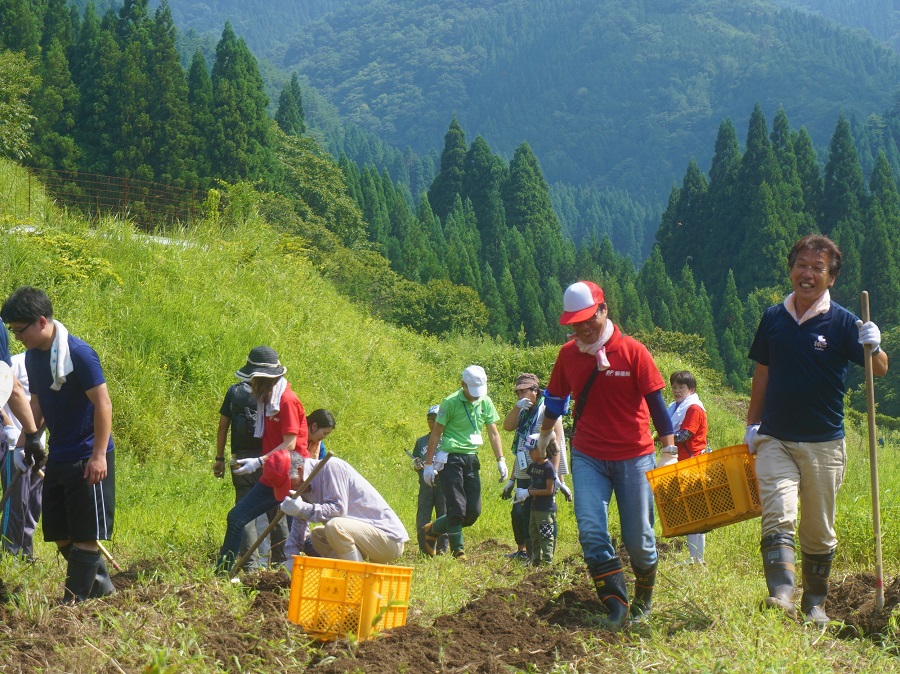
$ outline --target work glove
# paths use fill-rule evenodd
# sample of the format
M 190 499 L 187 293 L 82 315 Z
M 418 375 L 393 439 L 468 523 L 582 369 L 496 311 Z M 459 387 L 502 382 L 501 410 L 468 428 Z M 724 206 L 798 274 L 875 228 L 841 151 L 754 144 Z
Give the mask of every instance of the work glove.
M 12 425 L 8 425 L 3 428 L 9 446 L 14 447 L 18 439 L 19 431 L 16 427 Z
M 25 463 L 33 466 L 33 470 L 39 470 L 45 464 L 47 456 L 45 451 L 41 442 L 41 432 L 31 434 L 26 434 L 24 446 Z
M 750 454 L 756 454 L 756 449 L 754 445 L 758 431 L 760 427 L 759 423 L 747 425 L 743 441 L 748 447 Z
M 515 480 L 510 479 L 506 484 L 501 494 L 501 499 L 507 500 L 511 498 L 513 489 L 515 486 Z
M 315 508 L 313 504 L 305 501 L 299 496 L 295 498 L 288 496 L 281 503 L 280 508 L 286 515 L 307 520 L 313 515 Z
M 427 463 L 423 468 L 423 480 L 428 487 L 433 487 L 434 485 L 436 470 L 434 464 L 429 465 Z
M 232 470 L 234 475 L 247 475 L 256 472 L 264 463 L 262 457 L 250 457 L 252 458 L 241 459 L 237 459 L 236 463 L 237 467 Z
M 880 330 L 877 325 L 870 321 L 860 324 L 858 322 L 859 330 L 859 335 L 858 342 L 864 345 L 869 344 L 874 349 L 880 346 L 881 340 L 881 335 Z
M 214 477 L 219 479 L 223 478 L 225 469 L 225 464 L 224 460 L 218 460 L 214 462 L 213 471 Z
M 513 503 L 523 503 L 529 496 L 529 492 L 528 488 L 516 488 Z
M 548 430 L 541 430 L 538 436 L 536 444 L 537 448 L 545 452 L 547 451 L 547 448 L 551 441 L 554 437 L 553 428 Z
M 497 461 L 497 465 L 500 477 L 498 481 L 502 482 L 508 479 L 508 469 L 506 464 L 505 457 L 500 457 Z
M 23 473 L 28 470 L 28 466 L 25 461 L 25 456 L 24 447 L 14 447 L 13 458 L 16 469 Z
M 518 408 L 521 410 L 526 411 L 532 408 L 534 403 L 534 402 L 525 396 L 517 401 L 516 406 Z
M 573 496 L 571 491 L 559 477 L 556 477 L 555 483 L 557 490 L 560 491 L 568 502 L 573 502 Z

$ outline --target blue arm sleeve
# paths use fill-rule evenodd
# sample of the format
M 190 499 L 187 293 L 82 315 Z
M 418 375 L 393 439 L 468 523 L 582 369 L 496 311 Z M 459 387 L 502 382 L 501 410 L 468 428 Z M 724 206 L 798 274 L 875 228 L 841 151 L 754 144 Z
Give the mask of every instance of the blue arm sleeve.
M 672 435 L 674 432 L 670 417 L 667 410 L 667 407 L 662 396 L 662 389 L 645 396 L 653 423 L 658 435 Z
M 545 403 L 545 409 L 544 414 L 545 418 L 554 420 L 566 414 L 567 414 L 570 396 L 560 397 L 553 396 L 546 392 L 544 393 Z

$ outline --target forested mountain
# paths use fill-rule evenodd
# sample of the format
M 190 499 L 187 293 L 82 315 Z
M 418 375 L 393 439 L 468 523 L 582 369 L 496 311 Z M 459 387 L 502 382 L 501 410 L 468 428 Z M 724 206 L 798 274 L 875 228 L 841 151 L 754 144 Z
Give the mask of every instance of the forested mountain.
M 791 118 L 806 126 L 815 143 L 824 146 L 839 113 L 864 116 L 887 107 L 900 76 L 900 62 L 894 52 L 820 17 L 776 8 L 771 2 L 724 0 L 637 2 L 622 0 L 470 0 L 442 4 L 416 0 L 365 0 L 342 3 L 319 19 L 284 30 L 293 17 L 279 14 L 272 4 L 250 0 L 242 5 L 244 13 L 270 17 L 280 34 L 246 33 L 249 46 L 288 71 L 295 71 L 337 105 L 343 115 L 396 146 L 424 153 L 434 146 L 453 112 L 470 134 L 482 135 L 500 155 L 508 157 L 525 140 L 539 157 L 549 182 L 623 188 L 636 197 L 649 191 L 656 199 L 672 185 L 683 157 L 695 156 L 705 165 L 704 152 L 722 118 L 730 117 L 741 126 L 756 100 L 771 111 L 783 104 Z M 179 10 L 188 0 L 173 0 L 173 11 Z
M 776 4 L 820 14 L 840 24 L 865 30 L 877 40 L 886 43 L 900 52 L 900 4 L 895 0 L 775 0 Z

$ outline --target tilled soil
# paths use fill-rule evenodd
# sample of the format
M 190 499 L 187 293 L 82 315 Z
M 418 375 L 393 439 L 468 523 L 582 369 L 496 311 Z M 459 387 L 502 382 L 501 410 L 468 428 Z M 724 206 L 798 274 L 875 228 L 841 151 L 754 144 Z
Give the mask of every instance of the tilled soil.
M 628 668 L 627 663 L 617 661 L 617 649 L 603 649 L 628 637 L 601 630 L 597 621 L 603 611 L 579 558 L 558 559 L 553 570 L 535 570 L 511 587 L 490 589 L 452 614 L 441 616 L 428 626 L 411 617 L 409 625 L 380 633 L 363 643 L 352 643 L 346 639 L 309 645 L 309 671 L 336 674 L 346 672 L 373 674 L 400 672 L 550 672 L 556 663 L 566 663 L 579 672 Z M 306 639 L 297 626 L 287 620 L 289 581 L 283 573 L 262 571 L 243 576 L 243 586 L 254 594 L 248 612 L 239 619 L 210 611 L 209 602 L 214 599 L 204 585 L 171 585 L 152 579 L 153 560 L 113 576 L 119 593 L 101 601 L 126 613 L 175 597 L 196 620 L 191 627 L 200 637 L 196 648 L 225 671 L 242 671 L 250 665 L 254 671 L 279 671 L 279 654 L 265 644 L 281 640 L 303 646 Z M 16 662 L 0 668 L 10 672 L 59 671 L 61 653 L 74 653 L 85 640 L 97 638 L 100 603 L 86 602 L 81 605 L 57 608 L 37 614 L 19 610 L 12 604 L 0 604 L 1 638 L 19 654 Z M 841 623 L 831 632 L 842 638 L 866 637 L 876 641 L 887 641 L 891 611 L 900 604 L 900 577 L 886 584 L 884 608 L 875 608 L 875 579 L 870 573 L 835 578 L 826 608 L 833 619 Z M 121 661 L 113 665 L 99 657 L 92 666 L 86 658 L 67 664 L 66 671 L 152 671 L 137 651 L 133 662 Z M 496 556 L 496 545 L 487 540 L 484 549 L 472 549 L 469 563 L 476 567 L 479 554 Z M 669 622 L 664 605 L 660 607 L 658 620 Z M 707 629 L 702 621 L 692 620 L 692 629 Z M 15 590 L 7 585 L 0 592 Z M 148 619 L 164 621 L 165 616 Z

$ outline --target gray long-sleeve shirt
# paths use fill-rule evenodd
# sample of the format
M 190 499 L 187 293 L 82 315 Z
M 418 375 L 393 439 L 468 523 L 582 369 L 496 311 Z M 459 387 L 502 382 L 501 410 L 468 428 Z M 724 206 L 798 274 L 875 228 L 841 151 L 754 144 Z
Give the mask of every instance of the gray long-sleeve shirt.
M 401 521 L 376 489 L 346 461 L 332 456 L 310 483 L 309 487 L 302 496 L 303 500 L 314 505 L 314 512 L 307 520 L 295 518 L 286 546 L 286 552 L 289 556 L 301 552 L 308 533 L 308 522 L 323 522 L 336 517 L 352 518 L 369 524 L 401 543 L 408 541 L 409 537 Z M 318 464 L 318 460 L 306 459 L 306 475 Z

